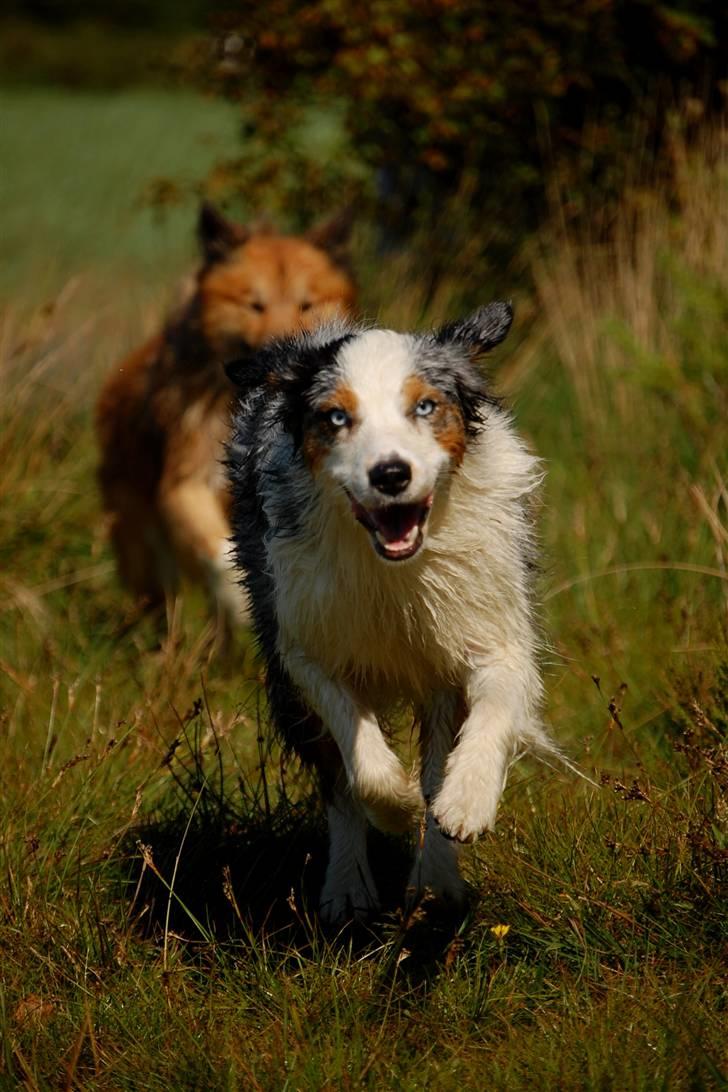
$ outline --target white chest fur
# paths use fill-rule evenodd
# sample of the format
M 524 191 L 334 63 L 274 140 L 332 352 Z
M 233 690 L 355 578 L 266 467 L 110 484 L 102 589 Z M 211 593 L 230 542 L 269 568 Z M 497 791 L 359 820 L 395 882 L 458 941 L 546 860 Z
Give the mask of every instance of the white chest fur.
M 282 652 L 296 647 L 331 675 L 379 696 L 380 704 L 402 699 L 419 700 L 441 685 L 459 685 L 472 667 L 511 642 L 533 644 L 522 553 L 529 533 L 522 500 L 538 481 L 537 464 L 498 416 L 435 501 L 428 538 L 419 554 L 411 562 L 393 563 L 377 558 L 365 530 L 355 522 L 345 497 L 313 493 L 307 522 L 296 537 L 271 540 L 268 554 L 273 570 Z

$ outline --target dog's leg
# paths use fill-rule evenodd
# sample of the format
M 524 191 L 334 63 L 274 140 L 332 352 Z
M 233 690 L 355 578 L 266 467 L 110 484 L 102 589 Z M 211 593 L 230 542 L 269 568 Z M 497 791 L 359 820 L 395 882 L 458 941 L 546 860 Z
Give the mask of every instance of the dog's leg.
M 421 747 L 421 778 L 422 790 L 428 809 L 425 825 L 408 883 L 408 901 L 413 904 L 427 889 L 439 897 L 461 902 L 465 894 L 465 886 L 459 872 L 458 863 L 460 848 L 453 840 L 445 837 L 429 810 L 429 806 L 441 788 L 446 760 L 452 749 L 461 705 L 460 695 L 453 691 L 441 691 L 436 694 L 423 713 Z
M 376 719 L 372 713 L 361 709 L 348 689 L 327 676 L 323 670 L 298 650 L 291 650 L 284 658 L 288 672 L 337 744 L 351 789 L 372 823 L 381 830 L 397 832 L 408 828 L 414 815 L 422 808 L 422 799 L 418 787 L 407 774 L 398 758 L 385 741 Z
M 158 563 L 159 543 L 163 535 L 153 507 L 126 482 L 106 482 L 100 474 L 103 499 L 108 521 L 111 544 L 116 557 L 119 575 L 122 582 L 149 609 L 155 609 L 164 604 L 166 595 L 175 593 L 174 573 L 163 569 Z
M 455 747 L 446 762 L 444 780 L 432 804 L 432 814 L 445 834 L 462 842 L 472 842 L 484 831 L 494 826 L 498 804 L 504 788 L 509 763 L 518 737 L 527 734 L 533 723 L 533 712 L 540 694 L 540 686 L 535 668 L 528 654 L 515 649 L 504 650 L 500 658 L 474 670 L 466 684 L 466 698 L 470 712 L 463 724 Z
M 329 833 L 329 859 L 325 879 L 320 898 L 320 917 L 328 924 L 339 925 L 351 919 L 362 920 L 369 916 L 379 905 L 377 890 L 367 860 L 367 820 L 363 809 L 345 783 L 337 785 L 327 806 Z
M 233 626 L 246 622 L 248 614 L 246 598 L 233 562 L 232 549 L 229 539 L 231 531 L 218 497 L 207 484 L 192 479 L 160 490 L 160 503 L 172 542 L 188 567 L 202 573 L 206 579 L 212 596 L 229 624 Z
M 320 718 L 302 703 L 300 692 L 295 688 L 279 657 L 273 654 L 268 663 L 268 684 L 271 713 L 283 743 L 296 752 L 304 764 L 315 771 L 326 806 L 329 830 L 329 859 L 320 901 L 320 916 L 328 924 L 339 925 L 352 918 L 362 919 L 378 907 L 378 897 L 367 859 L 367 823 L 364 811 L 349 789 L 346 774 L 337 744 L 323 728 Z

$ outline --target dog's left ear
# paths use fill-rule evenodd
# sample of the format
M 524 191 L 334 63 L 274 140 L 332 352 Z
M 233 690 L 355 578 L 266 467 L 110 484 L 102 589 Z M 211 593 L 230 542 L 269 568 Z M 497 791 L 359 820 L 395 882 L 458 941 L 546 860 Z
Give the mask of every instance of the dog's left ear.
M 480 308 L 468 317 L 443 326 L 435 335 L 435 339 L 438 344 L 455 344 L 465 348 L 473 360 L 494 348 L 503 341 L 510 329 L 513 318 L 513 308 L 510 302 L 496 301 Z
M 348 259 L 348 250 L 354 219 L 354 210 L 353 205 L 347 205 L 327 219 L 316 225 L 306 233 L 305 237 L 309 243 L 326 252 L 336 263 L 345 265 Z
M 197 229 L 198 239 L 204 261 L 208 266 L 225 260 L 233 250 L 247 242 L 251 234 L 249 229 L 225 216 L 214 206 L 205 200 L 200 206 Z
M 434 342 L 444 350 L 450 347 L 465 351 L 468 359 L 463 360 L 460 352 L 448 367 L 451 382 L 469 435 L 476 435 L 483 423 L 482 409 L 485 404 L 496 401 L 489 393 L 485 377 L 476 365 L 477 360 L 500 343 L 506 336 L 512 323 L 513 309 L 509 302 L 497 301 L 480 308 L 468 317 L 446 325 L 434 334 Z

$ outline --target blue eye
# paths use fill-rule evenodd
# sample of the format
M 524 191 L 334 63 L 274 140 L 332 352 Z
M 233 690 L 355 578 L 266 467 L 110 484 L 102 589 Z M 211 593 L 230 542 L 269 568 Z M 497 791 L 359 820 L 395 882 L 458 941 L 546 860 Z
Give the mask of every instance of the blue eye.
M 431 399 L 427 398 L 419 401 L 415 406 L 414 412 L 417 417 L 426 417 L 432 414 L 436 407 L 436 403 Z
M 350 419 L 348 414 L 343 410 L 339 408 L 335 408 L 328 411 L 327 416 L 329 423 L 334 427 L 338 429 L 342 428 L 350 424 Z

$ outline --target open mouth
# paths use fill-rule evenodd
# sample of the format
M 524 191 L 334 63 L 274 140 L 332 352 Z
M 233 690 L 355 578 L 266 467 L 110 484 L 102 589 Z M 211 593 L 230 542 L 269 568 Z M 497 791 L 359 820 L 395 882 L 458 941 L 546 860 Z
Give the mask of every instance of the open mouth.
M 380 556 L 391 561 L 405 560 L 414 556 L 422 545 L 424 528 L 432 505 L 433 498 L 431 494 L 423 501 L 418 503 L 400 504 L 391 504 L 377 508 L 367 509 L 350 496 L 353 515 L 369 531 L 375 549 Z

